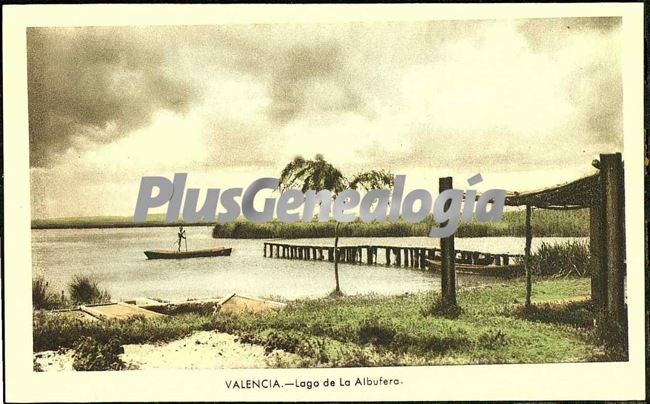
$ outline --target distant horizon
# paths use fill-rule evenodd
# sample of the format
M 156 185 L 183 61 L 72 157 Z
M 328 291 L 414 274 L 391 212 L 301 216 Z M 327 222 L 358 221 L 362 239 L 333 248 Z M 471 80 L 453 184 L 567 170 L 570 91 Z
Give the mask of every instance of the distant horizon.
M 131 219 L 135 216 L 132 211 L 131 213 L 95 214 L 84 215 L 35 217 L 31 216 L 31 222 L 40 220 L 44 221 L 51 220 L 76 219 L 90 219 L 94 218 L 103 219 L 109 218 L 122 219 Z M 572 182 L 579 179 L 595 174 L 598 171 L 592 167 L 590 173 L 565 181 L 549 183 L 544 186 L 527 189 L 512 190 L 506 189 L 507 195 L 515 192 L 519 193 L 536 192 L 547 188 Z M 164 206 L 160 208 L 152 208 L 153 211 L 147 216 L 160 216 L 163 221 L 167 210 Z M 259 202 L 271 195 L 279 194 L 279 191 L 275 190 L 265 195 L 261 192 L 255 202 Z M 465 181 L 458 181 L 454 183 L 454 188 L 461 189 L 467 189 L 468 187 Z M 506 206 L 504 211 L 512 211 L 524 209 L 518 206 Z M 438 194 L 438 188 L 437 180 L 433 187 L 430 188 L 434 197 Z M 201 189 L 199 200 L 199 207 L 204 201 L 205 195 L 205 191 Z M 487 187 L 479 184 L 479 185 L 470 188 L 484 191 Z M 419 188 L 411 186 L 406 188 L 406 192 Z M 183 221 L 181 213 L 178 222 Z M 243 218 L 243 214 L 239 214 L 238 219 Z M 217 222 L 215 221 L 205 222 L 212 224 Z M 360 191 L 362 196 L 365 191 Z M 535 181 L 530 181 L 530 183 L 535 183 Z M 133 207 L 135 208 L 135 198 Z M 241 186 L 246 186 L 246 183 Z

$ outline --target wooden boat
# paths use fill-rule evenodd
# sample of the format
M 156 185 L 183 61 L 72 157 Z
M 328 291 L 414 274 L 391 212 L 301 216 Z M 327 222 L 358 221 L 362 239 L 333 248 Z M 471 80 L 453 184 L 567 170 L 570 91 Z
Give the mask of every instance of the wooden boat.
M 457 273 L 493 276 L 513 277 L 524 273 L 525 269 L 523 264 L 499 265 L 487 265 L 467 264 L 455 263 L 455 268 Z M 442 263 L 441 261 L 426 259 L 427 267 L 435 271 L 441 271 L 442 267 Z
M 144 253 L 148 259 L 182 259 L 202 257 L 230 256 L 233 248 L 216 247 L 218 248 L 185 251 L 169 250 L 154 250 L 144 251 Z

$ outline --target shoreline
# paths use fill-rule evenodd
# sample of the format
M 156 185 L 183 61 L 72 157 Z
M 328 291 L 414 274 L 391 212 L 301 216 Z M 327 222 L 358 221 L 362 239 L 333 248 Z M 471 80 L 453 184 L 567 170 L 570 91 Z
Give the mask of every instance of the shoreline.
M 166 222 L 163 214 L 151 214 L 148 221 L 141 223 L 134 223 L 131 216 L 79 217 L 68 217 L 31 220 L 31 230 L 74 229 L 137 228 L 170 227 L 186 226 L 191 227 L 202 226 L 211 227 L 212 238 L 255 239 L 287 238 L 285 239 L 334 237 L 336 221 L 322 222 L 318 221 L 287 223 L 283 223 L 275 219 L 268 222 L 256 224 L 241 218 L 225 223 L 209 222 L 185 223 L 181 220 Z M 533 234 L 537 237 L 589 237 L 589 216 L 587 211 L 583 209 L 576 211 L 544 211 L 536 212 L 536 216 L 532 223 Z M 431 216 L 417 223 L 407 222 L 401 219 L 394 222 L 363 222 L 358 220 L 341 225 L 339 236 L 344 237 L 403 237 L 428 236 L 434 222 Z M 474 221 L 468 223 L 462 222 L 455 233 L 456 237 L 525 237 L 524 211 L 510 211 L 504 213 L 500 222 L 479 223 Z
M 609 342 L 600 340 L 598 327 L 593 320 L 596 314 L 590 300 L 590 283 L 588 278 L 568 278 L 564 279 L 541 279 L 533 284 L 533 306 L 527 309 L 523 305 L 526 286 L 521 280 L 507 284 L 486 285 L 458 290 L 459 312 L 438 311 L 436 303 L 439 290 L 393 296 L 346 296 L 339 298 L 319 298 L 288 302 L 287 308 L 258 312 L 214 312 L 212 306 L 198 304 L 187 310 L 169 311 L 165 318 L 88 322 L 81 326 L 73 319 L 44 314 L 34 314 L 34 357 L 46 351 L 59 351 L 63 354 L 77 346 L 80 338 L 90 338 L 90 348 L 101 353 L 113 340 L 121 347 L 135 345 L 145 357 L 143 365 L 164 368 L 192 368 L 196 366 L 219 367 L 218 349 L 223 345 L 201 346 L 202 342 L 186 343 L 197 335 L 212 338 L 225 338 L 255 350 L 259 354 L 245 353 L 229 367 L 245 367 L 251 357 L 262 358 L 260 349 L 269 354 L 279 350 L 293 354 L 292 359 L 270 364 L 271 367 L 343 367 L 508 363 L 540 363 L 621 361 L 627 354 L 617 337 Z M 208 349 L 205 358 L 193 356 L 202 349 Z M 176 360 L 161 359 L 172 353 Z

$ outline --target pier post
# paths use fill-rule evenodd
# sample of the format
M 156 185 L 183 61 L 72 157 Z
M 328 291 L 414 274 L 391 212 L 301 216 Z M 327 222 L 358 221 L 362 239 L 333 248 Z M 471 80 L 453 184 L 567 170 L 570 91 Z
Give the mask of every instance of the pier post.
M 449 305 L 456 305 L 456 284 L 455 261 L 454 235 L 448 237 L 440 239 L 441 251 L 441 259 L 442 269 L 441 273 L 442 303 Z M 443 177 L 439 179 L 439 192 L 441 193 L 446 190 L 453 189 L 453 182 L 452 177 Z M 446 205 L 445 209 L 449 208 L 451 201 L 449 200 Z M 449 223 L 446 221 L 445 225 Z
M 428 249 L 427 252 L 427 257 L 428 259 L 433 261 L 435 257 L 435 250 L 433 249 Z M 425 267 L 426 269 L 426 266 Z

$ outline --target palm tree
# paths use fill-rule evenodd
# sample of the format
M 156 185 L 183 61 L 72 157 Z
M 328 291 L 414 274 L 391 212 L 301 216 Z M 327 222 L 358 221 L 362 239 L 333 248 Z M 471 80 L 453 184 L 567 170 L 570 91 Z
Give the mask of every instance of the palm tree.
M 329 190 L 334 198 L 345 189 L 355 189 L 362 188 L 367 191 L 373 189 L 392 188 L 394 184 L 394 177 L 392 173 L 382 170 L 371 170 L 358 173 L 349 179 L 343 176 L 341 171 L 325 160 L 321 154 L 317 154 L 313 160 L 307 160 L 300 156 L 296 157 L 283 168 L 279 181 L 279 187 L 281 191 L 291 188 L 300 188 L 303 193 L 309 190 L 319 191 L 324 190 Z M 339 258 L 338 247 L 340 222 L 337 222 L 335 228 L 334 257 L 334 264 L 336 287 L 332 293 L 334 297 L 342 295 L 339 282 L 338 263 Z

